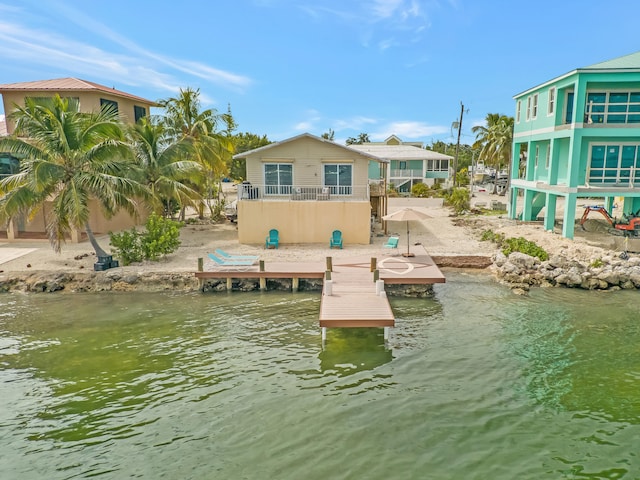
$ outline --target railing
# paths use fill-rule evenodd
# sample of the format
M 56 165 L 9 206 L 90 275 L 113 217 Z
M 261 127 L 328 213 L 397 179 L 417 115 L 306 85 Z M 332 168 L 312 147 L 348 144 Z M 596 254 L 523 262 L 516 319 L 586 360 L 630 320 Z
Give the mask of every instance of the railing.
M 238 200 L 307 200 L 320 201 L 369 200 L 369 185 L 343 186 L 297 185 L 262 185 L 243 183 L 238 186 Z
M 391 178 L 422 178 L 422 170 L 416 169 L 393 169 L 390 174 Z

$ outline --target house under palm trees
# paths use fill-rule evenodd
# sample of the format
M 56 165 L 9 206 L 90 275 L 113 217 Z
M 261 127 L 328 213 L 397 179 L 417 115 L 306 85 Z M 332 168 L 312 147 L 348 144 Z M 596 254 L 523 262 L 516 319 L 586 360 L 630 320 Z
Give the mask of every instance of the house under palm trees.
M 100 111 L 105 106 L 116 112 L 120 120 L 126 123 L 134 123 L 139 119 L 148 115 L 151 107 L 156 106 L 155 102 L 99 84 L 75 78 L 64 78 L 50 80 L 4 84 L 0 85 L 5 114 L 5 127 L 7 136 L 15 131 L 15 123 L 10 114 L 18 107 L 24 107 L 27 99 L 50 99 L 58 95 L 62 98 L 71 99 L 79 105 L 79 111 L 87 113 Z M 10 241 L 22 238 L 46 238 L 47 223 L 52 207 L 51 203 L 45 202 L 42 209 L 33 217 L 20 216 L 13 219 L 5 226 L 0 224 L 0 238 L 5 238 Z M 89 223 L 95 233 L 104 233 L 129 228 L 137 223 L 136 219 L 125 211 L 116 212 L 114 216 L 108 219 L 102 213 L 96 204 L 90 206 L 91 216 Z M 17 159 L 15 155 L 6 154 L 0 154 L 4 175 L 15 173 Z M 72 229 L 69 240 L 76 243 L 82 239 L 80 230 Z M 89 201 L 95 203 L 94 199 Z

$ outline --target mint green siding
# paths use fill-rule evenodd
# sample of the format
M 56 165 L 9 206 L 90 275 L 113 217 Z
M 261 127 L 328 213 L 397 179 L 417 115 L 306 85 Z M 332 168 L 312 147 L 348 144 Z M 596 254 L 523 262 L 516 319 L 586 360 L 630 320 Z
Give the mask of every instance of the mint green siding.
M 578 198 L 601 197 L 609 205 L 613 197 L 624 197 L 625 211 L 640 203 L 640 52 L 629 56 L 577 70 L 515 96 L 516 108 L 511 176 L 512 191 L 510 217 L 533 221 L 541 210 L 545 209 L 544 228 L 553 228 L 557 197 L 563 197 L 566 205 L 563 220 L 563 236 L 573 237 L 575 221 L 575 207 Z M 516 211 L 516 195 L 523 195 L 524 205 L 521 212 Z

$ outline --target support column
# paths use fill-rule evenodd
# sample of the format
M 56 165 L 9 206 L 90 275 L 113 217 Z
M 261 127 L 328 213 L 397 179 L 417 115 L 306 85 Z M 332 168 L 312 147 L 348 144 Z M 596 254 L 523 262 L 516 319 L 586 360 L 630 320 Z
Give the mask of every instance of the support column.
M 384 339 L 386 342 L 389 338 L 390 331 L 390 327 L 384 327 Z
M 231 291 L 232 289 L 232 278 L 228 277 L 227 279 L 226 277 L 226 287 L 227 291 Z
M 259 286 L 260 290 L 265 291 L 267 287 L 266 286 L 267 282 L 265 277 L 260 277 L 259 280 Z
M 544 220 L 544 230 L 549 231 L 553 231 L 555 224 L 555 220 L 557 200 L 557 196 L 548 192 L 546 195 L 546 206 Z
M 618 211 L 614 211 L 614 209 L 615 197 L 610 196 L 606 197 L 605 196 L 604 207 L 608 212 L 609 212 L 612 217 L 617 217 L 618 213 L 622 213 L 624 209 L 624 205 L 618 205 L 619 210 Z
M 327 328 L 325 327 L 321 327 L 321 334 L 322 342 L 324 343 L 326 340 L 327 332 Z
M 533 199 L 536 192 L 532 190 L 526 189 L 524 192 L 523 206 L 522 215 L 522 221 L 533 221 Z
M 574 235 L 575 227 L 575 214 L 577 203 L 577 198 L 575 194 L 568 194 L 565 198 L 564 214 L 563 219 L 562 236 L 566 238 L 573 239 Z
M 292 280 L 292 291 L 298 291 L 299 287 L 299 278 L 295 277 Z
M 516 187 L 511 187 L 510 192 L 511 197 L 510 198 L 510 207 L 508 211 L 508 218 L 513 220 L 517 218 L 517 202 L 518 194 L 520 189 Z

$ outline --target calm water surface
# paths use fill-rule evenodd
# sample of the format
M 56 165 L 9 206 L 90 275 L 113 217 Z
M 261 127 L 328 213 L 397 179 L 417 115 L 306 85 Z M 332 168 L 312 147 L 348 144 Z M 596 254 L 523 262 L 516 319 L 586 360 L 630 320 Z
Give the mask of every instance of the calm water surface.
M 323 349 L 317 324 L 320 298 L 317 293 L 206 294 L 178 295 L 142 294 L 0 295 L 0 479 L 146 478 L 187 479 L 601 479 L 640 479 L 640 296 L 635 292 L 599 293 L 560 289 L 538 289 L 525 299 L 480 277 L 455 274 L 439 287 L 435 299 L 391 299 L 398 322 L 386 347 L 380 329 L 330 330 Z

